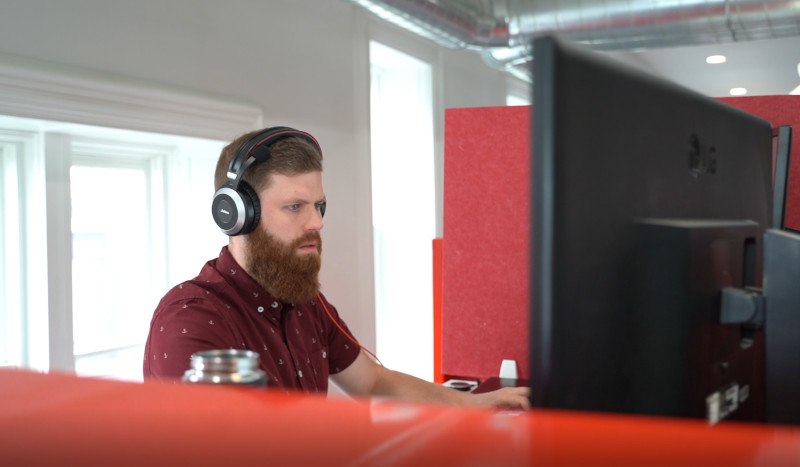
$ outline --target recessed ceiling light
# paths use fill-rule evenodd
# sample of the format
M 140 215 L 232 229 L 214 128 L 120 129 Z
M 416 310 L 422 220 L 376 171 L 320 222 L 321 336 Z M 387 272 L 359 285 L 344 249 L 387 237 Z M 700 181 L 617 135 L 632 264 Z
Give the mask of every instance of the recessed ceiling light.
M 748 94 L 746 88 L 740 87 L 730 88 L 730 94 L 734 96 L 740 96 Z
M 706 62 L 709 64 L 721 64 L 726 62 L 726 56 L 722 55 L 711 55 L 706 58 Z

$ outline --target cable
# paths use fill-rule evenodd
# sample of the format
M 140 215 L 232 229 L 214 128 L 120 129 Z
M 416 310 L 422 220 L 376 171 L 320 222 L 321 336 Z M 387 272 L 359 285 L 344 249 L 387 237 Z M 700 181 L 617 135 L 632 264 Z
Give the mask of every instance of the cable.
M 319 292 L 317 292 L 317 299 L 322 305 L 326 313 L 329 318 L 333 323 L 348 339 L 362 350 L 368 354 L 373 360 L 381 366 L 384 366 L 380 360 L 375 354 L 365 347 L 360 344 L 349 332 L 342 327 L 338 321 L 333 316 L 326 305 Z

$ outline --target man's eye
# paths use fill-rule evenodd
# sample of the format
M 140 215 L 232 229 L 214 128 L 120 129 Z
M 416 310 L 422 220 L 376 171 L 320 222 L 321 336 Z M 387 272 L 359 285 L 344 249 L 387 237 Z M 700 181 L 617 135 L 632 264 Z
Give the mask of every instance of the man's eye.
M 296 212 L 300 210 L 301 205 L 299 204 L 292 204 L 287 206 L 287 209 L 293 212 Z

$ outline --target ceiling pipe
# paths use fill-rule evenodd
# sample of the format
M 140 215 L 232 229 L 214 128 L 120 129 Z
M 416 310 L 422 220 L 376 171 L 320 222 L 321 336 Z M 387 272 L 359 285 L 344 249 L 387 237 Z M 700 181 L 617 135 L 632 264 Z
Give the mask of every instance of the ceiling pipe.
M 800 36 L 800 0 L 492 0 L 348 0 L 391 22 L 447 47 L 478 51 L 489 65 L 530 81 L 531 41 L 537 35 L 556 31 L 565 38 L 602 51 L 626 51 Z

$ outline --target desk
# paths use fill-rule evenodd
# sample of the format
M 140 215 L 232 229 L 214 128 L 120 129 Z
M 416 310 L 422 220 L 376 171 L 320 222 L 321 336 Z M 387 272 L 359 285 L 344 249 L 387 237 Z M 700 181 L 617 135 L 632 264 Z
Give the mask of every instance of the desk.
M 247 389 L 150 383 L 138 384 L 0 369 L 0 466 L 72 465 L 133 465 L 150 467 L 158 465 L 489 465 L 494 466 L 535 465 L 800 465 L 800 428 L 750 425 L 729 423 L 710 427 L 698 421 L 538 410 L 522 413 L 419 405 L 382 401 L 356 401 Z

